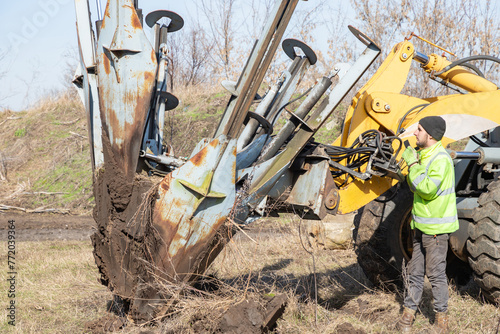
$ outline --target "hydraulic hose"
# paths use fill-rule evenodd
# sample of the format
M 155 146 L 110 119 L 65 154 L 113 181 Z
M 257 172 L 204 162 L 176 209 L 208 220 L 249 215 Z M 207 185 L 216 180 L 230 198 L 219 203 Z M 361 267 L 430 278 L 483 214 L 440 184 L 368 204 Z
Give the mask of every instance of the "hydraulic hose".
M 472 56 L 463 58 L 455 61 L 450 64 L 440 71 L 433 74 L 436 76 L 438 76 L 446 72 L 455 67 L 474 60 L 488 60 L 493 61 L 497 63 L 500 63 L 500 58 L 494 57 L 495 56 L 481 55 L 475 55 L 477 56 Z M 462 65 L 465 66 L 467 65 Z
M 420 104 L 418 105 L 413 107 L 405 113 L 403 117 L 401 119 L 398 125 L 397 132 L 396 130 L 396 135 L 399 135 L 401 128 L 402 124 L 408 115 L 413 111 L 418 108 L 423 108 L 418 111 L 419 112 L 423 110 L 423 109 L 429 105 L 430 104 Z

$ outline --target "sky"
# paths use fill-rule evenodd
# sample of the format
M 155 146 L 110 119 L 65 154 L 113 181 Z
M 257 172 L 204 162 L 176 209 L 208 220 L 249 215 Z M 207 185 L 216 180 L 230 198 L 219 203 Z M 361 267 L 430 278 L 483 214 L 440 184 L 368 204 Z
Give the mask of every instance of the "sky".
M 2 11 L 0 11 L 0 109 L 22 110 L 33 105 L 38 100 L 49 93 L 64 89 L 68 84 L 68 75 L 74 72 L 74 68 L 78 55 L 77 38 L 75 24 L 75 17 L 74 0 L 32 0 L 12 1 L 2 2 Z M 154 10 L 163 9 L 174 11 L 183 17 L 187 27 L 190 18 L 196 10 L 193 5 L 194 1 L 150 0 L 139 0 L 139 7 L 143 9 L 144 15 Z M 102 12 L 104 11 L 106 0 L 88 0 L 91 7 L 93 21 L 97 20 L 96 1 L 101 1 Z M 315 6 L 315 1 L 299 1 L 298 6 Z

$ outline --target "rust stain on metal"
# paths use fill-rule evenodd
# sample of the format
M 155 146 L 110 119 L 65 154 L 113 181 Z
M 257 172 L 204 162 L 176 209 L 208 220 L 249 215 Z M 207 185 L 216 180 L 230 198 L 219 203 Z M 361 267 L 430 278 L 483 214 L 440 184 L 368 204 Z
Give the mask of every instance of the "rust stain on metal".
M 232 170 L 232 176 L 231 174 L 232 180 L 236 180 L 236 161 L 235 159 L 232 165 L 231 172 Z M 233 156 L 236 156 L 237 153 L 236 146 L 235 146 L 232 153 Z
M 213 241 L 216 240 L 216 235 L 228 217 L 222 216 L 212 225 L 211 229 L 204 234 L 202 239 L 201 237 L 197 243 L 183 250 L 182 259 L 178 266 L 177 272 L 187 273 L 186 280 L 196 279 L 197 277 L 196 273 L 200 273 L 205 271 L 215 258 L 218 253 L 222 249 L 217 249 Z M 194 259 L 191 261 L 186 261 L 186 259 Z
M 204 225 L 204 219 L 212 220 L 207 217 L 187 217 L 184 215 L 177 216 L 173 221 L 170 213 L 186 204 L 174 199 L 170 201 L 160 200 L 155 207 L 153 217 L 155 229 L 158 233 L 157 240 L 157 251 L 154 262 L 157 267 L 156 274 L 172 282 L 187 282 L 192 280 L 197 276 L 193 273 L 203 272 L 213 261 L 222 248 L 217 247 L 218 243 L 214 243 L 215 238 L 219 230 L 226 220 L 227 216 L 222 216 L 217 218 L 209 229 L 199 229 L 199 225 Z M 159 189 L 160 197 L 163 198 L 168 194 L 167 190 L 173 180 L 168 174 L 160 185 Z
M 193 220 L 189 220 L 186 224 L 182 224 L 183 229 L 187 230 L 189 232 L 185 236 L 178 233 L 174 233 L 170 236 L 172 236 L 171 241 L 168 248 L 168 252 L 171 257 L 174 258 L 181 253 L 187 250 L 186 244 L 191 238 L 195 232 L 194 228 L 195 224 L 194 224 Z M 181 224 L 176 224 L 176 231 L 178 231 Z M 172 245 L 176 246 L 176 248 L 172 248 Z M 184 239 L 184 243 L 180 242 Z M 184 221 L 181 222 L 184 223 Z
M 226 244 L 232 236 L 236 231 L 235 229 L 228 227 L 226 229 L 224 224 L 228 217 L 221 217 L 217 223 L 218 227 L 215 234 L 209 242 L 209 245 L 207 246 L 207 250 L 201 260 L 192 277 L 196 279 L 201 274 L 206 270 L 215 259 L 218 255 L 223 249 Z
M 166 175 L 161 182 L 162 186 L 163 189 L 167 190 L 171 187 L 168 185 L 170 185 L 172 177 L 172 174 L 170 173 Z M 163 185 L 164 183 L 165 187 Z
M 196 277 L 193 273 L 203 272 L 211 263 L 215 258 L 213 253 L 214 249 L 214 245 L 211 245 L 217 232 L 226 220 L 226 216 L 219 218 L 215 224 L 210 229 L 200 236 L 196 243 L 188 246 L 184 246 L 177 249 L 166 258 L 164 259 L 163 264 L 168 264 L 164 271 L 168 273 L 170 271 L 168 267 L 170 266 L 172 271 L 169 276 L 174 277 L 183 281 L 189 281 Z M 193 220 L 189 220 L 188 222 L 184 221 L 184 223 L 189 225 L 190 230 L 186 238 L 188 242 L 195 234 L 201 232 L 191 229 L 195 225 Z M 175 237 L 171 240 L 173 242 L 179 237 Z
M 170 188 L 169 183 L 162 181 L 160 184 L 161 189 L 165 192 L 167 192 L 169 189 Z
M 121 138 L 127 138 L 127 144 L 124 148 L 125 150 L 124 155 L 127 165 L 126 172 L 127 176 L 133 176 L 136 170 L 141 143 L 141 141 L 137 139 L 142 137 L 142 132 L 144 128 L 145 120 L 151 96 L 151 93 L 148 94 L 144 88 L 143 91 L 139 91 L 135 99 L 136 104 L 134 110 L 134 124 L 127 124 L 125 135 Z M 143 87 L 151 87 L 151 83 L 147 82 Z
M 327 194 L 327 195 L 324 202 L 325 202 L 325 205 L 328 209 L 333 210 L 335 207 L 337 203 L 337 193 L 336 189 L 331 189 Z
M 102 56 L 103 62 L 105 73 L 109 75 L 110 73 L 110 61 L 108 57 L 103 53 Z
M 113 129 L 114 132 L 115 130 L 120 128 L 119 125 L 119 121 L 117 117 L 116 113 L 114 109 L 110 107 L 106 108 L 107 109 L 102 108 L 102 110 L 105 110 L 108 117 L 105 118 L 106 124 L 104 124 L 103 128 L 108 136 L 109 140 L 111 137 L 109 133 L 109 129 Z M 111 145 L 114 146 L 112 142 L 111 141 Z M 115 151 L 113 148 L 113 152 Z
M 150 72 L 145 72 L 144 74 L 144 78 L 146 82 L 152 82 L 154 79 L 154 77 L 152 73 Z
M 154 50 L 152 50 L 151 53 L 151 58 L 152 62 L 156 62 L 157 61 L 156 56 L 156 54 Z
M 219 141 L 220 140 L 216 139 L 209 143 L 210 146 L 214 147 L 218 146 L 219 142 Z
M 220 226 L 226 221 L 227 217 L 226 216 L 222 216 L 224 217 L 219 218 L 216 224 L 214 225 L 218 227 Z
M 132 19 L 131 23 L 134 29 L 142 29 L 142 26 L 140 21 L 137 15 L 134 15 L 133 14 Z
M 111 105 L 101 109 L 106 115 L 106 124 L 103 124 L 103 128 L 107 134 L 111 139 L 110 132 L 112 129 L 113 139 L 111 145 L 114 157 L 122 167 L 128 179 L 133 177 L 136 168 L 141 142 L 135 139 L 141 138 L 147 106 L 149 102 L 150 94 L 139 92 L 132 93 L 128 92 L 122 97 L 125 108 L 130 106 L 134 107 L 134 119 L 132 123 L 126 122 L 122 125 L 117 112 Z M 124 139 L 118 142 L 117 139 Z
M 162 224 L 155 224 L 155 229 L 159 234 L 161 238 L 157 241 L 161 243 L 156 247 L 159 247 L 156 255 L 152 255 L 155 257 L 154 262 L 157 267 L 158 274 L 162 276 L 166 274 L 167 278 L 171 280 L 175 278 L 175 267 L 172 266 L 171 260 L 168 254 L 168 246 L 171 243 L 163 238 L 166 236 L 178 233 L 175 225 L 168 222 L 162 221 Z
M 200 166 L 205 160 L 206 155 L 208 151 L 204 149 L 202 149 L 202 150 L 192 157 L 190 160 L 195 166 Z M 218 139 L 214 139 L 209 145 L 215 147 L 218 145 L 219 141 Z
M 110 1 L 108 1 L 106 5 L 105 10 L 104 17 L 106 17 L 111 18 L 110 9 L 109 11 Z M 105 27 L 106 25 L 106 21 L 103 17 L 101 28 L 101 29 Z
M 206 153 L 206 152 L 207 151 L 203 150 L 199 152 L 190 160 L 195 166 L 200 166 L 204 160 Z
M 133 91 L 126 91 L 122 97 L 124 104 L 129 104 L 134 103 L 136 99 L 138 96 L 137 92 Z
M 206 157 L 206 155 L 208 152 L 208 150 L 203 149 L 195 155 L 191 160 L 191 161 L 195 166 L 199 166 L 202 165 Z M 207 145 L 215 148 L 219 145 L 219 140 L 217 139 L 215 139 Z
M 141 23 L 130 0 L 108 2 L 104 21 L 108 23 L 107 29 L 101 28 L 100 44 L 103 48 L 100 52 L 100 66 L 98 74 L 99 84 L 99 100 L 104 132 L 110 137 L 114 158 L 125 173 L 127 180 L 133 179 L 136 170 L 144 125 L 150 104 L 154 86 L 157 63 L 155 58 L 148 59 L 147 51 L 154 54 L 154 50 L 146 40 Z M 120 29 L 139 44 L 145 53 L 138 52 L 123 58 L 119 63 L 112 63 L 105 49 L 105 44 L 109 46 L 116 36 L 116 29 Z M 124 18 L 131 22 L 123 22 L 119 19 L 113 20 L 115 15 L 127 14 Z M 123 46 L 120 41 L 119 48 L 109 52 L 120 52 Z M 114 30 L 110 25 L 117 25 Z M 118 81 L 119 76 L 125 80 Z M 115 67 L 116 74 L 111 67 Z

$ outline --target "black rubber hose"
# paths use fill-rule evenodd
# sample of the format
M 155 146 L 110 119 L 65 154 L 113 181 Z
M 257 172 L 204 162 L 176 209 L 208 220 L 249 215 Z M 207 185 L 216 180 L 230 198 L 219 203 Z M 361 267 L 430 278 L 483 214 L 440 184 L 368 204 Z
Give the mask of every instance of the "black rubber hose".
M 426 107 L 431 104 L 420 104 L 418 105 L 413 107 L 405 113 L 401 120 L 400 121 L 398 125 L 397 132 L 396 130 L 396 135 L 398 135 L 401 129 L 402 124 L 407 116 L 413 111 L 418 108 L 423 107 L 417 112 L 420 112 Z
M 296 98 L 291 100 L 280 108 L 273 118 L 271 124 L 274 124 L 276 120 L 279 116 L 283 109 L 287 107 L 289 105 L 300 99 L 309 93 L 313 88 L 311 85 L 303 94 L 302 94 Z
M 440 72 L 434 73 L 435 76 L 439 76 L 439 75 L 448 71 L 454 67 L 461 65 L 470 61 L 477 60 L 488 60 L 500 63 L 500 58 L 495 57 L 486 55 L 475 55 L 477 56 L 472 56 L 463 58 L 453 62 L 442 70 Z
M 470 139 L 475 143 L 481 147 L 491 147 L 485 143 L 478 138 L 474 135 L 473 135 L 469 137 L 471 138 Z

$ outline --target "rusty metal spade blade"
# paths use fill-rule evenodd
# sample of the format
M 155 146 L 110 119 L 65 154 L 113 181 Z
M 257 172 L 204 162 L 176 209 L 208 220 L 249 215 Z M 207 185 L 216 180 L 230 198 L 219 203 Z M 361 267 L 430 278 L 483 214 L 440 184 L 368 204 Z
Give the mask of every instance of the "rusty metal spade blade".
M 186 163 L 169 174 L 155 187 L 151 178 L 144 178 L 136 173 L 147 114 L 152 103 L 158 67 L 157 55 L 145 35 L 132 0 L 109 0 L 103 18 L 96 52 L 99 100 L 102 128 L 104 163 L 97 173 L 94 182 L 96 201 L 95 218 L 99 228 L 92 238 L 95 258 L 102 276 L 102 281 L 119 297 L 130 302 L 131 318 L 138 320 L 150 320 L 162 314 L 169 303 L 169 295 L 159 286 L 165 281 L 174 284 L 192 283 L 212 262 L 233 230 L 229 227 L 227 235 L 221 236 L 222 228 L 226 226 L 232 209 L 239 206 L 236 199 L 236 147 L 238 134 L 292 14 L 298 0 L 286 0 L 278 1 L 248 62 L 248 70 L 242 74 L 239 87 L 240 100 L 227 110 L 227 115 L 219 126 L 220 130 L 209 143 L 200 144 Z
M 115 164 L 121 168 L 127 181 L 131 181 L 134 176 L 138 161 L 141 142 L 146 117 L 154 88 L 157 63 L 155 52 L 143 30 L 132 0 L 110 0 L 107 4 L 98 41 L 97 58 L 100 109 L 102 122 L 104 151 L 109 150 L 104 159 L 113 159 Z
M 212 141 L 191 158 L 186 164 L 169 174 L 163 179 L 158 188 L 158 198 L 155 204 L 153 216 L 153 223 L 162 244 L 154 260 L 156 267 L 156 274 L 171 282 L 192 281 L 192 276 L 204 271 L 210 263 L 202 260 L 207 259 L 207 252 L 213 251 L 210 246 L 216 234 L 228 217 L 235 201 L 236 140 L 229 140 L 224 134 Z

